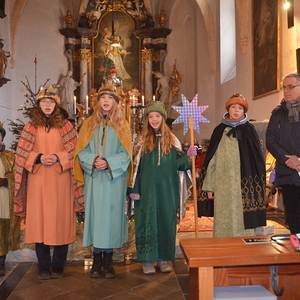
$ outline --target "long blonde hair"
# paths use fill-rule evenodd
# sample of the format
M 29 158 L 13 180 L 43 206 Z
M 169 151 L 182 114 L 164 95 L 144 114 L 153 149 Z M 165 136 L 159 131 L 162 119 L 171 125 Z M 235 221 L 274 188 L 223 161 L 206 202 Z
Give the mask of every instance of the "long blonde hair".
M 117 132 L 123 127 L 124 123 L 124 117 L 122 106 L 118 105 L 116 101 L 113 101 L 113 104 L 111 109 L 108 114 L 104 118 L 104 112 L 102 108 L 100 103 L 100 99 L 99 99 L 94 112 L 92 116 L 92 128 L 93 130 L 97 128 L 102 120 L 106 119 L 108 125 L 112 126 Z
M 145 153 L 145 152 L 149 153 L 156 149 L 156 135 L 155 131 L 151 126 L 149 123 L 149 118 L 147 115 L 144 125 L 142 133 L 142 152 Z M 162 123 L 160 128 L 161 138 L 161 148 L 162 152 L 161 155 L 169 154 L 171 149 L 175 142 L 172 134 L 170 129 L 167 125 L 163 117 L 162 119 Z

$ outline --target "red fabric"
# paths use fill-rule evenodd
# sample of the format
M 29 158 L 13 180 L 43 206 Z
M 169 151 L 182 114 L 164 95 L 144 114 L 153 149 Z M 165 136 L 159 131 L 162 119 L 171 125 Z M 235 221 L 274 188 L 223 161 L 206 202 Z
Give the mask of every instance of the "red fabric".
M 196 168 L 201 169 L 203 166 L 204 161 L 206 156 L 206 152 L 203 153 L 196 159 L 195 164 Z

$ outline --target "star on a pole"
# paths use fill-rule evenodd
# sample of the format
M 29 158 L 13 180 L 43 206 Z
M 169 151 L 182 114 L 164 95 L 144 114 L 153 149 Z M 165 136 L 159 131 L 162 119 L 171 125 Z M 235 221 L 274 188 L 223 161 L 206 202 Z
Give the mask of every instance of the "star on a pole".
M 190 115 L 192 115 L 194 120 L 194 127 L 196 131 L 200 134 L 200 131 L 199 122 L 209 123 L 210 121 L 205 118 L 202 114 L 208 107 L 208 105 L 204 106 L 198 106 L 198 94 L 196 94 L 191 102 L 188 101 L 186 97 L 182 94 L 182 100 L 183 106 L 172 106 L 172 108 L 176 110 L 180 115 L 173 123 L 173 124 L 184 123 L 184 135 L 186 134 L 189 129 L 189 119 Z

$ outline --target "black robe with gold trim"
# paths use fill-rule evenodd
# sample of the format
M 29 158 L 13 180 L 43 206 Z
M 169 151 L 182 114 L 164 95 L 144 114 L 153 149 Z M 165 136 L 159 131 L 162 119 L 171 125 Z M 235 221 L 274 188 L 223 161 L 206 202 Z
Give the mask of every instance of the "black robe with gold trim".
M 241 188 L 243 204 L 244 225 L 246 229 L 256 228 L 257 227 L 266 225 L 265 184 L 266 171 L 265 170 L 265 163 L 257 134 L 253 126 L 248 122 L 234 127 L 227 133 L 237 138 L 240 156 L 241 180 Z M 208 200 L 206 193 L 202 190 L 202 186 L 206 173 L 207 168 L 217 149 L 225 128 L 230 126 L 227 124 L 220 123 L 215 129 L 212 135 L 206 158 L 200 175 L 199 182 L 200 191 L 198 205 L 198 217 L 205 216 L 213 216 L 213 200 Z M 253 181 L 253 178 L 258 178 L 258 181 Z M 231 188 L 224 186 L 224 189 Z M 227 158 L 230 159 L 237 159 L 235 158 Z

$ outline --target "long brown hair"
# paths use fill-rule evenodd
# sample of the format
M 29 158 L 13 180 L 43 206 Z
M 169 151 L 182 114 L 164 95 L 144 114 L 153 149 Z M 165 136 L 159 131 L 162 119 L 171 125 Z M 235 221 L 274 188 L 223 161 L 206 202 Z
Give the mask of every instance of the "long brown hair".
M 124 124 L 124 120 L 122 108 L 115 102 L 117 101 L 113 101 L 113 104 L 111 109 L 107 115 L 106 115 L 105 119 L 107 122 L 107 124 L 111 126 L 118 132 L 118 130 L 122 128 Z M 93 130 L 97 128 L 102 120 L 104 120 L 104 112 L 102 108 L 100 103 L 100 99 L 99 99 L 94 112 L 92 116 L 92 128 Z
M 40 100 L 37 101 L 37 106 L 31 109 L 30 114 L 31 121 L 33 125 L 38 126 L 44 126 L 48 125 L 51 127 L 55 128 L 59 128 L 62 126 L 64 118 L 60 111 L 60 109 L 57 103 L 56 102 L 55 107 L 48 120 L 45 117 L 45 115 L 39 105 L 40 104 Z
M 147 152 L 149 153 L 156 149 L 156 135 L 155 131 L 151 126 L 149 123 L 149 118 L 147 115 L 144 125 L 142 133 L 142 141 L 143 139 L 142 147 L 142 151 L 143 153 Z M 160 128 L 161 138 L 161 142 L 162 156 L 166 154 L 169 154 L 171 149 L 175 142 L 172 134 L 170 129 L 167 125 L 163 117 L 162 119 L 162 123 Z

